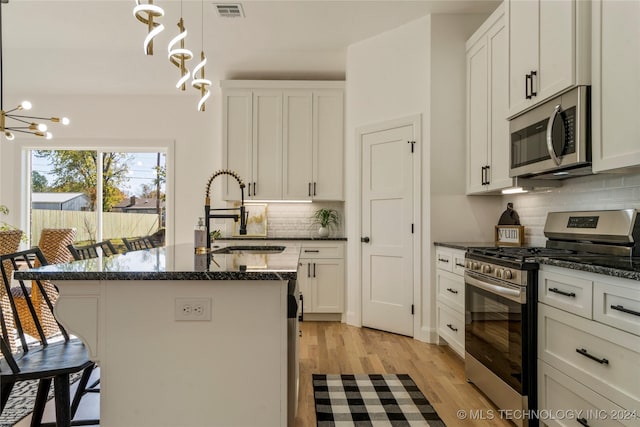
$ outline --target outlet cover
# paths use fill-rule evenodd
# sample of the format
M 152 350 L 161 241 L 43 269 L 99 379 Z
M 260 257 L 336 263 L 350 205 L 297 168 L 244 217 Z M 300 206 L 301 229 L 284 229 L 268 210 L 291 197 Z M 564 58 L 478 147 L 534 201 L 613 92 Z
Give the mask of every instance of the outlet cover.
M 211 321 L 211 298 L 175 298 L 175 321 Z

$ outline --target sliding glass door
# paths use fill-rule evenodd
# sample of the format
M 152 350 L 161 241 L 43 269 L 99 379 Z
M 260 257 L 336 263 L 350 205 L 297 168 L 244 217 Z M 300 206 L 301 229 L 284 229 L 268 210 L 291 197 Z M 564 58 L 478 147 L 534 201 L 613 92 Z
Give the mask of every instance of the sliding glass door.
M 37 245 L 42 228 L 76 228 L 76 244 L 90 243 L 110 239 L 119 247 L 123 237 L 153 236 L 157 244 L 163 245 L 165 241 L 166 215 L 166 180 L 167 172 L 166 151 L 112 151 L 77 148 L 29 150 L 30 180 L 30 245 Z

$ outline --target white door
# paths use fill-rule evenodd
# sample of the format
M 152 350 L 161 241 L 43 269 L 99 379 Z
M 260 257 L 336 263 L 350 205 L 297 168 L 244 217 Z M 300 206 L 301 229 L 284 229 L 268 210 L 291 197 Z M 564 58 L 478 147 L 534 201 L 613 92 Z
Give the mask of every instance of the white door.
M 405 335 L 413 336 L 413 167 L 412 141 L 414 137 L 413 125 L 404 125 L 362 135 L 362 275 L 362 322 L 364 326 Z

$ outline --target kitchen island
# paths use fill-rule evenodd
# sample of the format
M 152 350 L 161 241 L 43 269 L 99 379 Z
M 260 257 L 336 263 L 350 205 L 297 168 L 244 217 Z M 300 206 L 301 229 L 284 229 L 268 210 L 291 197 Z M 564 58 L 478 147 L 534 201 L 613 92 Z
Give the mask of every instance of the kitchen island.
M 288 297 L 297 275 L 299 248 L 294 246 L 262 252 L 260 248 L 194 255 L 194 247 L 186 245 L 131 252 L 119 255 L 47 266 L 14 273 L 18 278 L 51 280 L 59 289 L 60 295 L 56 307 L 56 315 L 69 331 L 83 339 L 101 370 L 100 425 L 104 427 L 183 426 L 286 426 L 288 413 L 288 356 L 288 327 Z M 226 251 L 224 243 L 216 252 Z

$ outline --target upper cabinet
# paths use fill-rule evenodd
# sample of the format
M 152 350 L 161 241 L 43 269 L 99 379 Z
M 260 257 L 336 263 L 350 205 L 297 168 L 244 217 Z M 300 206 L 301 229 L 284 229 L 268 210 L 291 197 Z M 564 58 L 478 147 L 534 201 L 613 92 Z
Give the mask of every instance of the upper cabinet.
M 504 6 L 500 5 L 467 42 L 467 133 L 467 194 L 477 194 L 496 191 L 513 186 L 513 179 L 509 177 L 509 133 L 507 117 L 508 89 L 507 81 L 508 67 L 508 43 L 505 25 Z
M 509 72 L 508 116 L 512 117 L 576 85 L 587 85 L 591 83 L 590 63 L 591 59 L 591 1 L 584 0 L 507 0 L 506 5 L 507 28 L 508 32 Z
M 275 200 L 343 200 L 344 82 L 282 81 L 222 81 L 223 116 L 223 140 L 225 168 L 236 171 L 247 184 L 246 199 Z M 238 200 L 240 195 L 234 180 L 227 180 L 225 190 L 225 200 Z
M 640 166 L 640 121 L 638 117 L 640 106 L 640 1 L 623 1 L 593 0 L 593 68 L 592 97 L 592 159 L 594 172 L 599 172 Z

